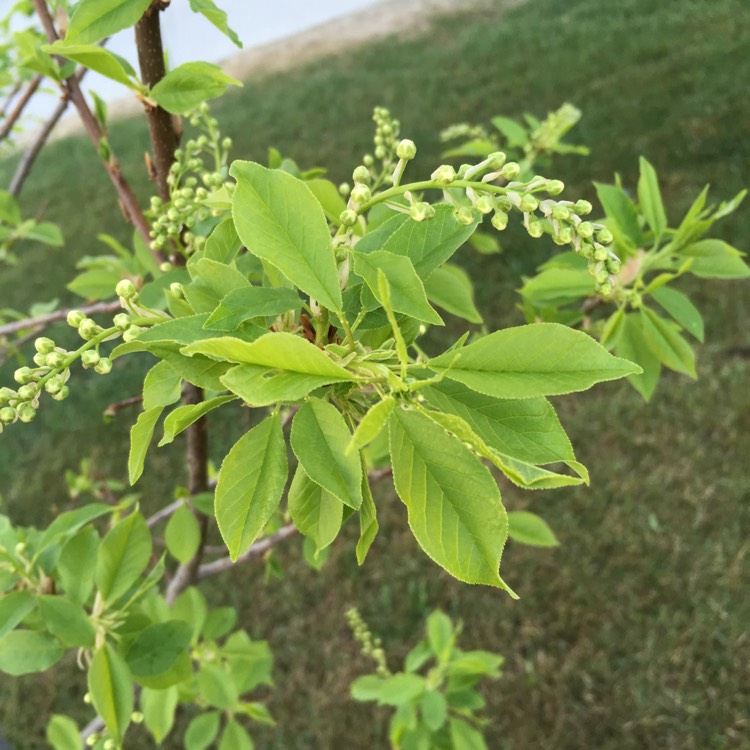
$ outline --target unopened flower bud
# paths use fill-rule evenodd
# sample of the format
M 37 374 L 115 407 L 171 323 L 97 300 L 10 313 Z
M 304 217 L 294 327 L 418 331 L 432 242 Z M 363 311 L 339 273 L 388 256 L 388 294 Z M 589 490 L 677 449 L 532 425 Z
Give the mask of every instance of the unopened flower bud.
M 456 173 L 454 168 L 450 165 L 441 165 L 432 173 L 431 178 L 440 185 L 447 186 L 454 182 L 456 178 Z
M 131 721 L 135 724 L 141 724 L 144 720 L 144 714 L 139 711 L 134 711 L 131 715 Z
M 508 214 L 501 211 L 494 213 L 491 222 L 492 226 L 499 231 L 503 231 L 508 225 Z
M 65 360 L 65 356 L 61 353 L 56 351 L 47 355 L 47 366 L 51 368 L 58 368 L 62 366 Z
M 351 191 L 351 186 L 347 183 L 343 181 L 338 188 L 339 194 L 345 197 L 349 195 Z
M 487 158 L 488 160 L 488 165 L 489 169 L 493 170 L 497 170 L 502 168 L 505 163 L 506 158 L 506 154 L 499 151 L 491 153 Z
M 565 187 L 564 183 L 559 180 L 554 179 L 548 181 L 545 187 L 545 190 L 549 195 L 554 196 L 560 195 L 563 191 Z
M 131 321 L 130 316 L 126 313 L 120 313 L 114 316 L 113 321 L 114 326 L 123 331 L 127 330 L 127 328 L 131 325 Z
M 86 319 L 86 315 L 82 312 L 78 310 L 71 310 L 67 315 L 67 322 L 71 327 L 78 328 L 82 322 Z
M 570 244 L 573 239 L 573 230 L 568 226 L 564 226 L 559 229 L 557 234 L 553 238 L 557 245 L 563 245 Z
M 580 216 L 589 215 L 593 209 L 592 205 L 589 201 L 583 200 L 578 200 L 575 204 L 575 212 Z
M 78 328 L 79 334 L 84 340 L 89 340 L 95 336 L 100 332 L 100 327 L 91 319 L 86 318 Z
M 134 340 L 139 336 L 143 329 L 135 325 L 131 325 L 123 334 L 123 342 L 128 343 Z
M 509 162 L 505 164 L 501 171 L 501 177 L 507 180 L 512 180 L 516 178 L 520 173 L 520 166 L 515 162 Z
M 610 256 L 606 248 L 600 246 L 595 248 L 593 255 L 593 259 L 598 262 L 604 261 Z
M 37 352 L 43 354 L 47 354 L 53 351 L 55 347 L 55 341 L 45 337 L 41 337 L 36 339 L 34 344 Z
M 4 424 L 9 424 L 16 420 L 16 410 L 12 407 L 7 406 L 0 409 L 0 421 Z
M 340 215 L 340 221 L 342 225 L 346 227 L 350 227 L 354 225 L 357 221 L 357 213 L 350 209 L 345 209 Z
M 435 210 L 433 206 L 426 202 L 418 202 L 411 205 L 410 210 L 410 215 L 412 219 L 418 222 L 431 219 L 435 214 Z
M 568 219 L 570 215 L 569 209 L 563 205 L 557 204 L 552 207 L 551 214 L 552 219 L 559 221 L 564 221 Z
M 44 367 L 47 366 L 47 359 L 48 355 L 37 352 L 33 357 L 34 363 L 40 367 Z
M 87 350 L 82 353 L 81 357 L 81 361 L 84 368 L 94 367 L 99 361 L 100 357 L 96 351 L 92 350 Z
M 168 261 L 165 261 L 160 264 L 159 268 L 162 273 L 167 273 L 174 269 L 173 264 Z
M 108 358 L 104 357 L 99 359 L 95 366 L 95 371 L 99 374 L 105 375 L 111 372 L 112 368 L 112 361 Z
M 411 140 L 407 139 L 402 139 L 397 147 L 396 153 L 399 159 L 410 160 L 415 158 L 417 151 L 415 143 Z
M 387 149 L 383 146 L 377 146 L 374 153 L 376 158 L 382 160 L 387 156 Z
M 354 202 L 361 205 L 369 201 L 372 196 L 370 188 L 366 185 L 361 183 L 355 185 L 351 192 L 351 197 Z
M 475 220 L 475 216 L 473 210 L 468 206 L 461 206 L 454 209 L 453 214 L 454 218 L 460 223 L 467 226 L 473 224 Z
M 63 385 L 62 381 L 59 377 L 54 377 L 46 381 L 44 387 L 47 393 L 53 395 L 57 393 L 62 389 Z
M 55 394 L 51 394 L 52 398 L 58 401 L 62 401 L 68 397 L 70 393 L 70 389 L 67 385 L 63 385 L 61 389 Z
M 620 272 L 621 268 L 621 262 L 619 259 L 611 257 L 607 259 L 606 264 L 607 271 L 612 275 L 616 275 Z
M 610 230 L 605 227 L 597 231 L 597 240 L 601 243 L 605 245 L 611 244 L 614 238 Z
M 579 223 L 576 229 L 578 235 L 581 237 L 586 239 L 592 237 L 594 233 L 594 228 L 590 221 L 584 221 Z
M 495 208 L 495 203 L 493 199 L 486 195 L 481 195 L 476 201 L 474 205 L 477 210 L 480 213 L 484 215 L 491 213 Z
M 543 227 L 541 221 L 537 217 L 533 216 L 529 219 L 527 230 L 530 236 L 534 238 L 538 238 L 542 236 L 543 232 Z
M 600 285 L 608 281 L 609 275 L 605 268 L 599 268 L 595 270 L 594 277 L 597 283 Z
M 31 368 L 25 366 L 15 370 L 14 375 L 14 379 L 18 384 L 24 385 L 30 382 L 33 378 L 33 373 Z
M 173 282 L 169 288 L 171 294 L 178 299 L 184 299 L 184 292 L 183 285 L 178 282 Z
M 36 414 L 36 409 L 29 404 L 22 404 L 18 409 L 18 416 L 19 420 L 25 423 L 30 423 L 35 418 Z
M 522 197 L 519 208 L 522 212 L 527 213 L 532 213 L 538 208 L 539 202 L 532 194 L 527 194 Z
M 370 154 L 365 154 L 362 160 L 364 166 L 369 167 L 373 166 L 374 162 L 374 157 Z
M 232 148 L 233 143 L 232 139 L 229 137 L 224 137 L 221 143 L 221 145 L 224 150 L 228 150 Z
M 18 395 L 21 400 L 25 401 L 29 401 L 33 399 L 36 395 L 38 389 L 33 385 L 30 384 L 21 386 L 18 390 Z
M 115 291 L 118 296 L 127 299 L 131 299 L 137 295 L 137 291 L 132 281 L 128 279 L 122 279 L 116 286 Z

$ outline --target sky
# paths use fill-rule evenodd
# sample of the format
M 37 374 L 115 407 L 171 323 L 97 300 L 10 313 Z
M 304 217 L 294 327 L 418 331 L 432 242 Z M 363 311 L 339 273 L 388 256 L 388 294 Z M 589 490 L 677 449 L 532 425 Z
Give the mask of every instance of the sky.
M 274 0 L 271 4 L 265 0 L 215 0 L 217 5 L 227 13 L 230 25 L 237 33 L 246 48 L 261 45 L 293 34 L 331 19 L 373 4 L 377 0 Z M 162 16 L 163 35 L 171 67 L 193 60 L 220 61 L 238 51 L 232 42 L 201 16 L 190 11 L 189 0 L 172 0 L 171 6 Z M 96 74 L 88 74 L 84 86 L 84 90 L 93 89 L 108 102 L 129 95 L 127 89 Z M 112 38 L 107 47 L 126 58 L 133 64 L 137 63 L 132 31 L 124 31 Z M 38 97 L 30 112 L 37 117 L 42 117 L 54 108 L 57 99 L 51 96 Z M 0 13 L 6 12 L 15 0 L 0 0 Z

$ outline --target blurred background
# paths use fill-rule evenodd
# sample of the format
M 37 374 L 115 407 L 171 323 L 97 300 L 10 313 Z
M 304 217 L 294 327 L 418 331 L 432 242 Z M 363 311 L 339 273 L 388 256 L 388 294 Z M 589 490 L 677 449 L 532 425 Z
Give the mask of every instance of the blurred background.
M 250 563 L 211 583 L 209 599 L 239 607 L 240 623 L 274 650 L 276 688 L 267 698 L 279 726 L 255 732 L 257 747 L 272 750 L 364 749 L 385 747 L 388 714 L 348 699 L 350 680 L 370 669 L 347 629 L 342 613 L 357 605 L 395 665 L 421 635 L 426 611 L 438 607 L 464 622 L 462 646 L 495 650 L 506 657 L 504 676 L 487 689 L 490 749 L 700 750 L 750 747 L 750 462 L 747 443 L 750 432 L 750 284 L 739 282 L 685 282 L 684 287 L 706 318 L 706 343 L 699 351 L 699 382 L 667 372 L 648 405 L 625 382 L 600 385 L 591 392 L 555 400 L 581 461 L 591 469 L 591 487 L 529 493 L 501 485 L 508 508 L 534 510 L 551 524 L 562 544 L 555 550 L 537 550 L 509 544 L 503 559 L 504 577 L 522 597 L 517 603 L 498 591 L 458 584 L 421 554 L 407 529 L 404 509 L 385 480 L 377 489 L 382 528 L 363 569 L 354 561 L 355 530 L 347 527 L 320 573 L 306 566 L 297 540 L 278 550 L 279 578 Z M 371 146 L 373 106 L 388 106 L 420 149 L 413 173 L 429 171 L 440 161 L 439 130 L 456 122 L 486 123 L 493 115 L 542 117 L 568 100 L 584 112 L 569 141 L 590 146 L 591 155 L 557 157 L 548 175 L 566 181 L 568 196 L 595 199 L 592 181 L 611 181 L 615 173 L 634 188 L 641 154 L 658 169 L 672 226 L 707 182 L 714 202 L 730 198 L 750 182 L 750 4 L 745 0 L 533 0 L 452 3 L 454 10 L 401 24 L 398 14 L 419 4 L 386 2 L 364 9 L 373 28 L 387 21 L 401 33 L 342 50 L 335 37 L 317 58 L 279 73 L 256 68 L 242 89 L 217 103 L 214 112 L 235 144 L 234 157 L 265 162 L 269 145 L 306 167 L 323 165 L 334 181 L 344 181 Z M 4 511 L 20 523 L 46 523 L 70 502 L 64 474 L 88 458 L 99 476 L 126 480 L 125 454 L 132 413 L 106 423 L 101 415 L 108 404 L 134 394 L 149 362 L 122 359 L 108 378 L 87 375 L 65 404 L 52 404 L 0 445 L 0 490 Z M 0 306 L 26 308 L 30 299 L 81 304 L 65 287 L 79 258 L 108 251 L 95 237 L 104 231 L 127 243 L 130 236 L 88 140 L 72 137 L 49 145 L 22 195 L 25 214 L 46 206 L 45 219 L 61 224 L 67 243 L 60 251 L 29 245 L 0 275 Z M 67 711 L 85 722 L 80 675 L 67 661 L 44 675 L 0 682 L 0 725 L 17 749 L 44 748 L 43 729 L 49 713 Z M 515 288 L 555 247 L 508 230 L 501 255 L 481 256 L 467 249 L 460 260 L 477 284 L 478 304 L 491 328 L 522 322 Z M 257 44 L 372 3 L 343 0 L 316 3 L 282 0 L 271 3 L 224 2 L 231 24 L 247 44 Z M 232 49 L 214 47 L 214 29 L 194 18 L 184 0 L 174 0 L 164 20 L 173 61 L 224 58 Z M 152 452 L 139 488 L 145 513 L 168 503 L 181 476 L 180 446 Z M 148 144 L 145 124 L 137 119 L 115 122 L 109 138 L 144 203 L 151 191 L 142 161 Z M 717 226 L 718 234 L 743 251 L 750 247 L 750 216 L 745 206 Z M 214 421 L 212 454 L 217 463 L 243 430 L 241 423 Z M 4 185 L 16 164 L 12 156 L 0 164 Z M 264 48 L 264 55 L 285 54 L 282 44 Z M 353 16 L 348 25 L 361 33 L 363 16 Z M 133 747 L 150 747 L 144 734 Z M 340 20 L 330 33 L 343 34 Z

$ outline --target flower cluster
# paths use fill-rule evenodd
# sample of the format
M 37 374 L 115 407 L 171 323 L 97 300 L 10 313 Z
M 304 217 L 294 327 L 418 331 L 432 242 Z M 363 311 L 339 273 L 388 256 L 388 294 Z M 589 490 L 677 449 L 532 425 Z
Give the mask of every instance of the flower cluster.
M 388 677 L 391 673 L 387 666 L 385 652 L 382 646 L 382 641 L 378 638 L 374 638 L 367 625 L 356 608 L 353 607 L 346 611 L 346 618 L 354 637 L 360 645 L 362 654 L 373 659 L 376 664 L 376 670 L 378 675 L 382 677 Z

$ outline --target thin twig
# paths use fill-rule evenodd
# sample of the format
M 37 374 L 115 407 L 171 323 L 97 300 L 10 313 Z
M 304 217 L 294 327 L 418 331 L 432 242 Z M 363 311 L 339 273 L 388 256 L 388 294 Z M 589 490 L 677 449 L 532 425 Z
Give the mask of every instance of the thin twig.
M 24 90 L 11 111 L 0 127 L 0 141 L 4 140 L 8 137 L 17 121 L 19 120 L 26 107 L 39 87 L 45 76 L 37 73 L 31 80 Z
M 22 88 L 23 82 L 19 80 L 20 81 L 16 81 L 14 85 L 6 97 L 0 110 L 0 118 L 5 117 L 12 102 L 15 97 Z
M 104 414 L 105 417 L 110 417 L 116 415 L 118 412 L 135 405 L 141 404 L 143 401 L 143 395 L 137 395 L 111 404 L 105 409 Z
M 176 512 L 185 503 L 184 499 L 180 499 L 171 503 L 158 511 L 149 517 L 146 522 L 148 527 L 152 528 L 165 519 L 168 518 Z
M 0 337 L 24 331 L 31 328 L 40 330 L 52 324 L 66 319 L 70 309 L 63 309 L 35 317 L 16 321 L 0 326 Z M 88 316 L 98 314 L 114 313 L 121 309 L 119 301 L 115 302 L 99 302 L 91 305 L 75 308 Z

